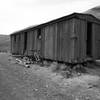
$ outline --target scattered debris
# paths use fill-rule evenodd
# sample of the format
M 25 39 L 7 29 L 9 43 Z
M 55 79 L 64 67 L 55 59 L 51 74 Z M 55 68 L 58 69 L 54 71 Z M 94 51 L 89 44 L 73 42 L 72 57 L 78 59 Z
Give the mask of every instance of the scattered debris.
M 26 69 L 27 68 L 30 68 L 30 65 L 25 64 Z
M 50 69 L 52 72 L 56 72 L 61 74 L 64 78 L 68 78 L 72 77 L 81 76 L 81 74 L 86 72 L 85 68 L 83 67 L 85 66 L 79 65 L 79 64 L 72 67 L 69 65 L 70 66 L 63 64 L 59 64 L 58 62 L 54 62 L 44 61 L 43 62 L 42 66 L 41 63 L 39 63 L 41 67 L 45 67 Z M 30 58 L 25 56 L 25 57 L 16 58 L 16 63 L 23 65 L 27 68 L 30 68 L 31 66 L 31 64 L 35 64 L 36 63 L 37 65 L 37 61 L 34 61 L 33 58 Z

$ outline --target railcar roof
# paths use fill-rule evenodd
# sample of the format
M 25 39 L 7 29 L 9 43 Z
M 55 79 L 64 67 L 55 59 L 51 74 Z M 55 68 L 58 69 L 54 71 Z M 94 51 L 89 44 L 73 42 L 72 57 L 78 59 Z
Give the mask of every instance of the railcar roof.
M 100 24 L 100 20 L 91 14 L 77 13 L 73 13 L 71 14 L 66 16 L 60 17 L 62 18 L 55 19 L 51 21 L 38 25 L 36 25 L 29 27 L 23 29 L 15 32 L 10 35 L 12 35 L 17 34 L 23 32 L 25 32 L 29 30 L 33 30 L 37 28 L 40 28 L 47 25 L 59 22 L 65 20 L 71 19 L 72 18 L 76 18 L 88 21 Z

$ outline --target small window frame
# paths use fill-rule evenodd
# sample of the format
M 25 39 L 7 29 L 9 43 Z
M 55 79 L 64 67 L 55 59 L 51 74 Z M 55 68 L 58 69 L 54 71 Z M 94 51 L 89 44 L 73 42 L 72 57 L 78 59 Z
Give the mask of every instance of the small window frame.
M 42 38 L 41 29 L 38 29 L 37 36 L 38 39 L 41 39 Z

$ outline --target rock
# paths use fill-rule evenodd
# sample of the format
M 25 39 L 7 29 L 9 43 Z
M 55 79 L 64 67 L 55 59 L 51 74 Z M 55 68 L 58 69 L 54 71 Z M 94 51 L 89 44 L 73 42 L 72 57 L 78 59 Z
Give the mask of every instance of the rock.
M 29 65 L 25 65 L 26 68 L 30 68 L 30 66 Z
M 38 89 L 35 89 L 33 90 L 38 91 Z
M 60 70 L 66 70 L 66 66 L 67 67 L 65 64 L 61 64 L 60 66 Z
M 50 67 L 53 72 L 57 71 L 59 68 L 59 66 L 57 62 L 53 62 Z

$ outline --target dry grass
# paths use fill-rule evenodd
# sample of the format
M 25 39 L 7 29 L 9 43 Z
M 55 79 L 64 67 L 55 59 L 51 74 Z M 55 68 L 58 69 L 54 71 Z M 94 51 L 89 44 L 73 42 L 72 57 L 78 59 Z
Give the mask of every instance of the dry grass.
M 69 100 L 100 100 L 100 76 L 99 76 L 100 74 L 96 74 L 99 73 L 100 73 L 100 68 L 92 68 L 90 67 L 84 68 L 80 66 L 77 66 L 71 70 L 70 67 L 65 65 L 56 63 L 57 62 L 49 63 L 49 65 L 46 61 L 45 66 L 41 66 L 37 64 L 30 65 L 30 69 L 29 69 L 31 72 L 32 73 L 46 81 L 46 85 L 47 89 L 48 87 L 50 88 L 54 88 L 53 91 L 54 92 L 53 95 L 51 91 L 47 92 L 51 94 L 49 95 L 52 95 L 56 97 L 63 98 L 68 98 L 68 99 Z M 67 99 L 61 99 L 62 100 L 67 100 Z M 57 92 L 55 95 L 55 91 Z M 58 98 L 57 100 L 59 100 Z
M 48 80 L 53 82 L 61 87 L 60 90 L 63 94 L 66 94 L 67 92 L 67 96 L 70 95 L 71 99 L 67 99 L 69 100 L 73 99 L 71 100 L 100 100 L 100 89 L 98 89 L 98 86 L 100 82 L 100 77 L 97 75 L 90 74 L 88 73 L 84 73 L 80 75 L 75 74 L 75 75 L 72 76 L 74 77 L 66 78 L 63 76 L 61 72 L 65 72 L 64 73 L 64 74 L 67 72 L 61 71 L 60 73 L 58 73 L 59 71 L 58 72 L 59 67 L 58 64 L 54 63 L 52 64 L 50 65 L 52 66 L 46 67 L 40 67 L 39 65 L 35 65 L 31 67 L 33 71 L 33 73 L 35 69 L 35 73 L 38 75 L 43 77 Z M 73 97 L 74 99 L 71 98 Z M 62 64 L 61 66 L 63 66 Z M 68 73 L 67 74 L 68 76 Z

